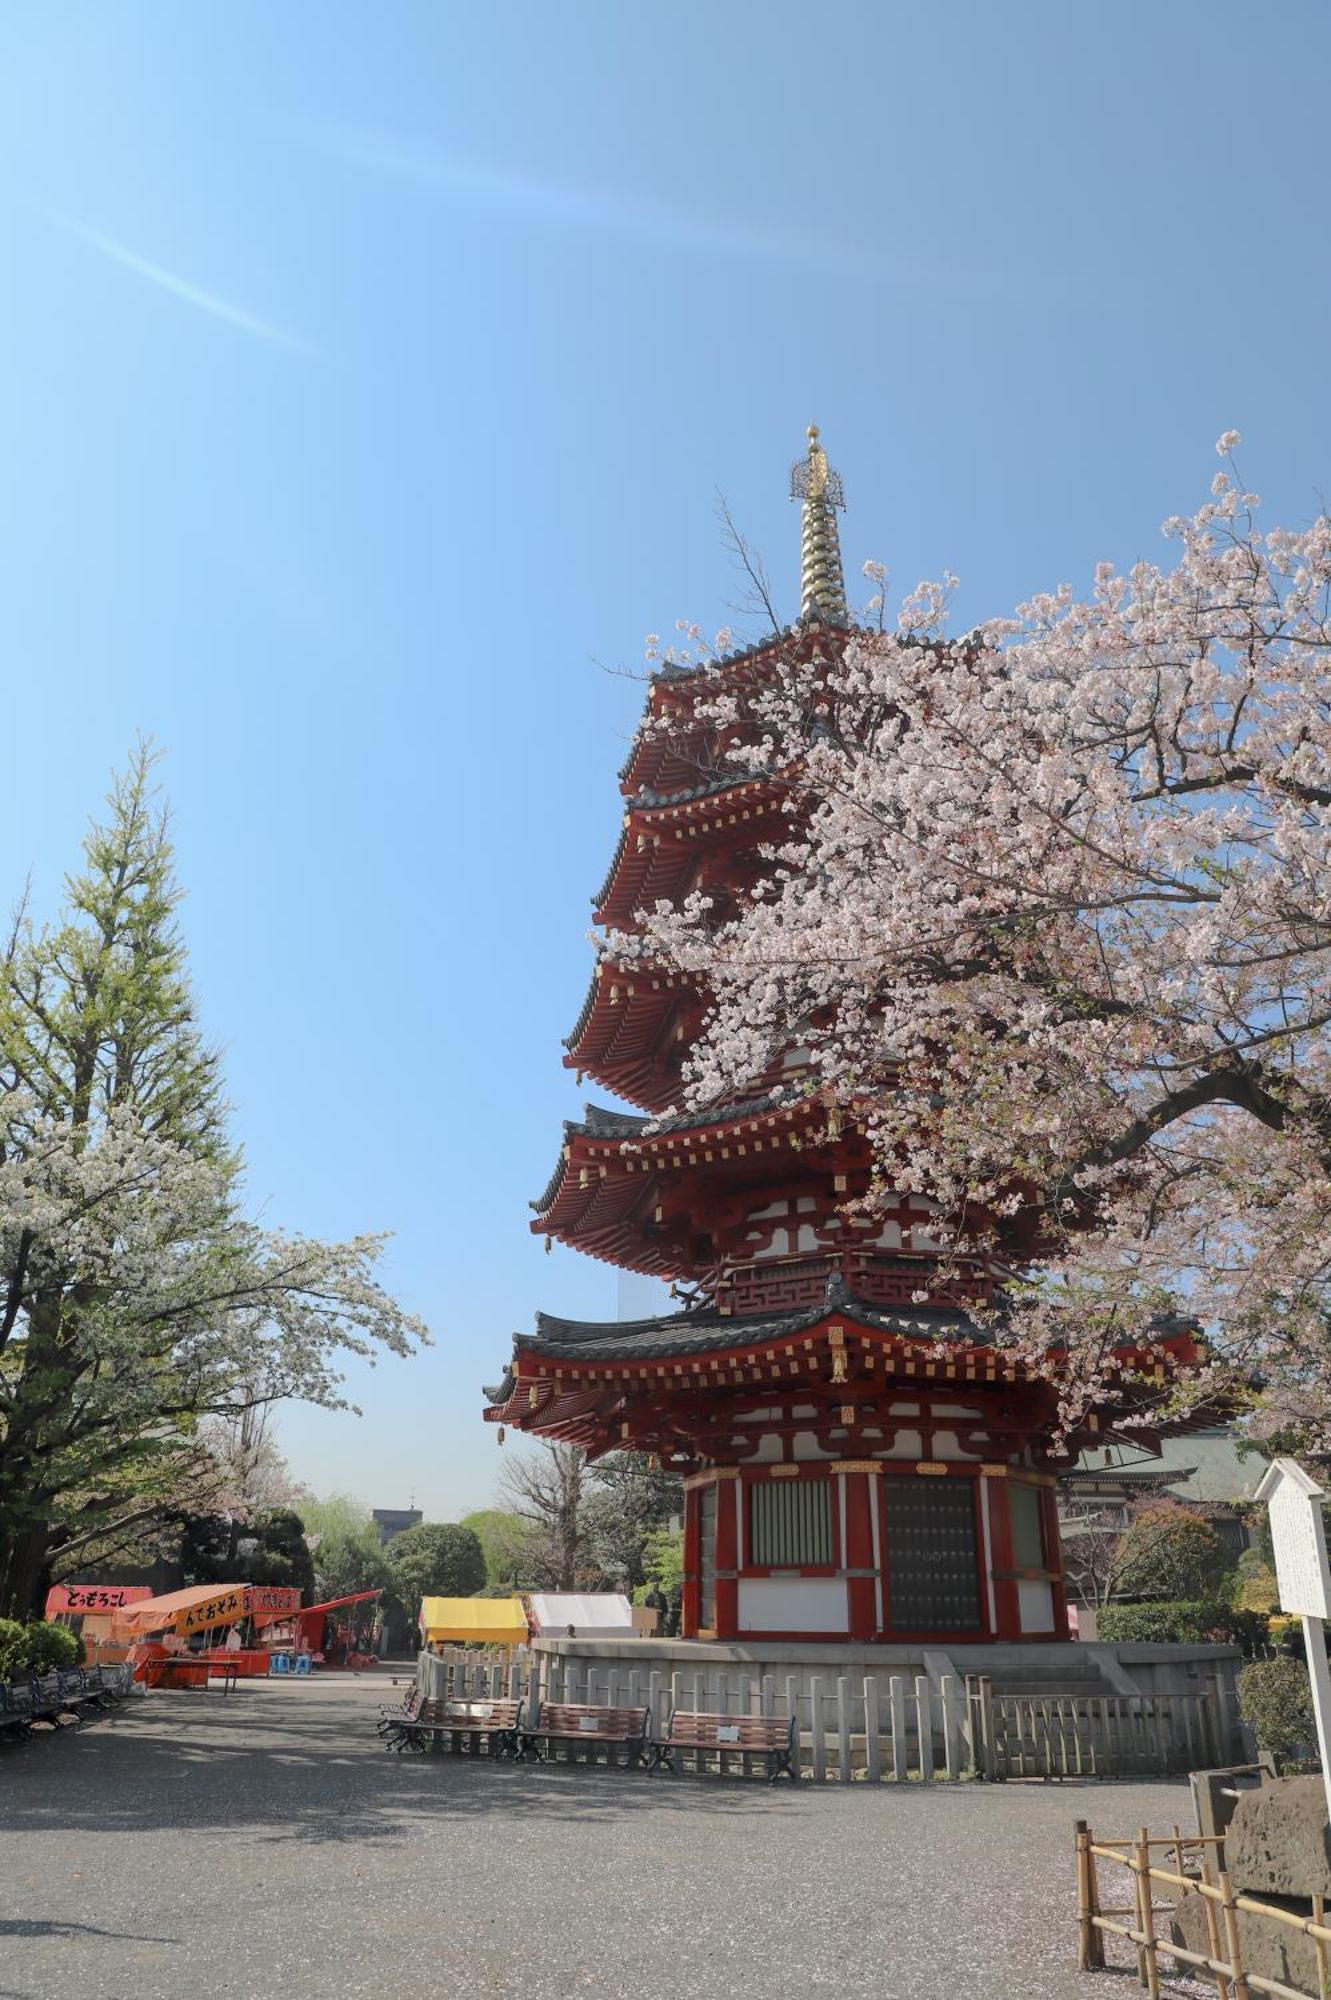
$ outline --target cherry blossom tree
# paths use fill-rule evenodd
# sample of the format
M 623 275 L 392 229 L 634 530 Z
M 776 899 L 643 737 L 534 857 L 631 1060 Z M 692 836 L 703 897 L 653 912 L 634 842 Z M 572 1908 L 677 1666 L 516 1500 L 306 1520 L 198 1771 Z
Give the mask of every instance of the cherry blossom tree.
M 1111 1394 L 1112 1350 L 1180 1310 L 1208 1333 L 1211 1362 L 1174 1393 L 1199 1400 L 1254 1377 L 1298 1395 L 1310 1444 L 1331 1444 L 1331 519 L 1294 531 L 1261 527 L 1226 433 L 1210 498 L 1191 518 L 1166 521 L 1173 561 L 1100 566 L 1085 598 L 1062 586 L 957 639 L 946 632 L 953 578 L 914 591 L 891 629 L 826 630 L 820 663 L 791 647 L 765 679 L 700 674 L 697 704 L 720 761 L 785 789 L 792 831 L 744 906 L 723 910 L 704 892 L 642 914 L 642 932 L 607 941 L 615 956 L 645 955 L 699 977 L 713 1004 L 685 1077 L 690 1105 L 718 1102 L 776 1074 L 783 1049 L 808 1046 L 814 1088 L 869 1135 L 876 1169 L 867 1205 L 904 1186 L 937 1203 L 937 1231 L 958 1255 L 995 1253 L 1020 1233 L 994 1330 L 1059 1379 L 1066 1422 Z
M 387 1295 L 373 1274 L 383 1239 L 370 1235 L 332 1246 L 262 1227 L 244 1218 L 239 1158 L 228 1136 L 217 1059 L 200 1037 L 173 912 L 177 901 L 166 820 L 154 802 L 150 755 L 142 750 L 112 795 L 108 820 L 88 836 L 86 869 L 68 884 L 66 915 L 53 930 L 18 921 L 0 975 L 0 1616 L 31 1611 L 53 1560 L 161 1511 L 178 1510 L 186 1486 L 211 1503 L 226 1479 L 197 1429 L 207 1415 L 234 1424 L 286 1397 L 339 1406 L 344 1358 L 410 1350 L 425 1330 Z
M 300 1511 L 311 1496 L 308 1489 L 295 1479 L 271 1431 L 274 1405 L 264 1401 L 242 1401 L 240 1407 L 228 1417 L 209 1417 L 199 1424 L 198 1437 L 213 1463 L 215 1484 L 212 1510 L 241 1526 L 261 1514 L 293 1508 Z

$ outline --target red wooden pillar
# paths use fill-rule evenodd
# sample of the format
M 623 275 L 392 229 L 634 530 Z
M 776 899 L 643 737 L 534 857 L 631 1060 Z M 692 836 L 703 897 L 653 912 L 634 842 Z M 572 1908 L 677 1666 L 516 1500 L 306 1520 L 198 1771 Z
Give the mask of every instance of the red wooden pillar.
M 738 1632 L 738 1571 L 740 1556 L 740 1535 L 739 1510 L 744 1498 L 743 1481 L 737 1472 L 728 1477 L 719 1478 L 717 1483 L 715 1617 L 715 1636 L 719 1639 L 735 1638 Z
M 1058 1519 L 1056 1489 L 1051 1483 L 1041 1488 L 1041 1514 L 1046 1568 L 1051 1572 L 1051 1589 L 1053 1612 L 1053 1636 L 1064 1641 L 1070 1637 L 1066 1584 L 1063 1571 L 1061 1538 Z
M 1017 1586 L 1009 1487 L 1006 1476 L 984 1475 L 984 1483 L 988 1499 L 990 1568 L 993 1574 L 997 1625 L 995 1637 L 1002 1640 L 1015 1640 L 1021 1637 L 1019 1597 Z
M 684 1496 L 684 1535 L 680 1634 L 689 1640 L 696 1637 L 700 1621 L 700 1487 L 688 1486 Z
M 876 1580 L 872 1512 L 876 1499 L 875 1480 L 864 1470 L 852 1470 L 839 1474 L 844 1491 L 844 1543 L 841 1559 L 846 1576 L 849 1614 L 849 1637 L 856 1642 L 872 1642 L 877 1628 L 876 1601 Z

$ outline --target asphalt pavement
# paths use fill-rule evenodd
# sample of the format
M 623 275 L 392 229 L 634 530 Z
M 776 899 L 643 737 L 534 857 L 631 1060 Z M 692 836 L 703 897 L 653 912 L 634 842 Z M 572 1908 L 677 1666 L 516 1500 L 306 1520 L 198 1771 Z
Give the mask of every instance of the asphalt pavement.
M 1174 1782 L 800 1787 L 384 1753 L 373 1725 L 380 1704 L 401 1698 L 382 1676 L 244 1683 L 236 1693 L 156 1692 L 80 1732 L 0 1749 L 0 2000 L 328 2000 L 599 1996 L 599 2000 L 771 2000 L 825 1992 L 876 2000 L 1110 2000 L 1136 1988 L 1120 1974 L 1077 1976 L 1072 1824 L 1080 1816 L 1111 1836 L 1189 1819 L 1187 1787 Z

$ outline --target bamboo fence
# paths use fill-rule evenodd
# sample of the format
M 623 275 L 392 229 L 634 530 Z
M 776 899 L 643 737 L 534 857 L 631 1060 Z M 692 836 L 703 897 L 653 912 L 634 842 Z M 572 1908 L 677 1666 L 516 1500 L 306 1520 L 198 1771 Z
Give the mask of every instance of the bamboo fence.
M 1213 1981 L 1218 2000 L 1252 2000 L 1253 1995 L 1272 1995 L 1277 2000 L 1331 2000 L 1331 1933 L 1322 1896 L 1313 1896 L 1310 1917 L 1235 1891 L 1223 1863 L 1223 1835 L 1183 1835 L 1177 1825 L 1170 1836 L 1152 1838 L 1144 1827 L 1131 1839 L 1095 1839 L 1085 1821 L 1077 1821 L 1076 1832 L 1080 1971 L 1105 1969 L 1105 1935 L 1120 1937 L 1135 1949 L 1139 1983 L 1154 2000 L 1160 1995 L 1160 1959 L 1162 1954 Z M 1238 1919 L 1241 1912 L 1282 1925 L 1312 1940 L 1318 1979 L 1317 1989 L 1297 1988 L 1247 1968 Z M 1157 1916 L 1174 1908 L 1173 1900 L 1157 1904 L 1154 1886 L 1178 1893 L 1190 1891 L 1202 1897 L 1208 1945 L 1203 1954 L 1159 1934 Z M 1100 1898 L 1099 1860 L 1129 1872 L 1131 1904 L 1105 1909 Z M 1173 1857 L 1174 1867 L 1154 1864 L 1151 1853 L 1162 1849 Z

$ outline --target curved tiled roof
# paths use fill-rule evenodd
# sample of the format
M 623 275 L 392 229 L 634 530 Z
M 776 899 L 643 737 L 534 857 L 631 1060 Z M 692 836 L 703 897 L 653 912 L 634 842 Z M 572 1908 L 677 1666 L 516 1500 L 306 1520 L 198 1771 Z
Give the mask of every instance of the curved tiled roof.
M 677 1354 L 761 1344 L 809 1329 L 833 1312 L 887 1332 L 925 1340 L 964 1337 L 973 1345 L 991 1345 L 991 1335 L 983 1331 L 960 1309 L 932 1308 L 899 1309 L 870 1305 L 840 1291 L 816 1305 L 749 1319 L 705 1308 L 635 1321 L 605 1322 L 570 1320 L 538 1312 L 534 1334 L 515 1337 L 515 1348 L 568 1359 L 658 1359 Z
M 749 1099 L 735 1100 L 708 1110 L 686 1111 L 658 1118 L 586 1102 L 582 1121 L 563 1121 L 565 1147 L 578 1136 L 600 1140 L 631 1140 L 660 1133 L 709 1129 L 765 1114 L 803 1101 L 812 1094 L 806 1085 L 780 1087 Z M 529 1204 L 534 1212 L 542 1215 L 554 1199 L 567 1163 L 564 1150 L 541 1197 Z
M 819 1305 L 748 1318 L 722 1314 L 713 1306 L 630 1321 L 608 1322 L 573 1320 L 538 1311 L 533 1334 L 514 1334 L 514 1356 L 527 1351 L 550 1359 L 587 1362 L 660 1360 L 676 1356 L 759 1345 L 805 1331 L 834 1313 L 883 1332 L 925 1341 L 954 1340 L 973 1347 L 992 1345 L 992 1335 L 959 1309 L 926 1307 L 895 1309 L 861 1303 L 834 1281 Z M 493 1408 L 502 1405 L 513 1392 L 515 1378 L 510 1366 L 502 1382 L 484 1391 Z
M 767 775 L 729 768 L 723 771 L 715 771 L 701 778 L 695 785 L 668 792 L 657 792 L 645 787 L 626 801 L 629 810 L 657 810 L 687 803 L 756 782 Z
M 566 1363 L 653 1362 L 702 1353 L 757 1347 L 800 1334 L 834 1316 L 887 1335 L 925 1343 L 952 1343 L 970 1350 L 992 1348 L 998 1344 L 994 1325 L 978 1325 L 963 1309 L 931 1306 L 886 1307 L 865 1302 L 849 1292 L 840 1277 L 831 1277 L 824 1299 L 816 1305 L 749 1317 L 722 1313 L 712 1305 L 636 1320 L 616 1322 L 584 1321 L 538 1312 L 534 1333 L 513 1335 L 513 1359 L 523 1354 Z M 1157 1342 L 1196 1337 L 1196 1326 L 1177 1315 L 1162 1315 L 1153 1328 Z M 484 1391 L 493 1409 L 504 1405 L 514 1392 L 516 1377 L 511 1362 L 502 1381 Z M 1204 1411 L 1174 1422 L 1170 1428 L 1191 1430 L 1217 1421 Z
M 785 795 L 765 774 L 727 771 L 710 775 L 695 785 L 671 792 L 658 793 L 645 789 L 625 802 L 625 822 L 622 826 L 604 878 L 591 899 L 593 911 L 600 912 L 611 896 L 634 831 L 632 822 L 634 815 L 661 812 L 690 806 L 705 799 L 749 789 L 769 787 L 765 798 L 760 790 L 753 810 L 779 811 Z M 651 868 L 650 857 L 640 865 Z M 676 858 L 676 866 L 684 864 L 681 856 Z M 699 823 L 705 830 L 707 822 Z

